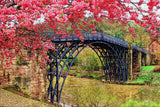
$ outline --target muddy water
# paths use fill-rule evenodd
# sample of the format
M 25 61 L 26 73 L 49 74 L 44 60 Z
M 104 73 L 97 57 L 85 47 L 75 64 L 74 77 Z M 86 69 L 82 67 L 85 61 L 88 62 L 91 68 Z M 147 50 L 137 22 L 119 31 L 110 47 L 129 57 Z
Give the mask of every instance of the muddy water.
M 97 96 L 101 98 L 98 99 L 101 100 L 102 100 L 114 98 L 115 100 L 112 101 L 112 103 L 116 103 L 117 101 L 122 104 L 123 103 L 129 99 L 137 93 L 140 88 L 144 87 L 145 86 L 131 85 L 124 85 L 116 84 L 102 83 L 101 81 L 97 80 L 83 78 L 79 78 L 72 76 L 67 76 L 64 87 L 62 93 L 61 98 L 61 102 L 64 103 L 72 105 L 76 105 L 77 104 L 76 101 L 79 96 L 79 100 L 82 100 L 82 103 L 87 103 L 84 101 L 92 101 L 90 100 L 86 100 L 89 99 L 87 98 L 92 99 L 89 97 L 95 97 L 95 99 L 97 99 L 98 98 L 94 96 Z M 86 95 L 88 97 L 83 97 Z M 96 93 L 100 92 L 99 93 L 99 94 Z M 95 91 L 90 91 L 93 90 Z M 105 96 L 103 97 L 100 96 Z M 76 94 L 76 98 L 75 96 Z M 77 94 L 78 93 L 80 94 Z M 81 95 L 82 94 L 84 95 Z M 86 99 L 83 99 L 84 98 Z

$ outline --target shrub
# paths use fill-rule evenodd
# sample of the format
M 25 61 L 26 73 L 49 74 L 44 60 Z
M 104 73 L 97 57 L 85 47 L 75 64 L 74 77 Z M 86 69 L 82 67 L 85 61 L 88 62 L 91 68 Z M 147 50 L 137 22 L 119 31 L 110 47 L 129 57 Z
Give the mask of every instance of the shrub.
M 81 77 L 82 77 L 81 73 L 77 73 L 76 77 L 80 78 Z
M 139 75 L 137 79 L 137 81 L 141 81 L 148 82 L 152 80 L 152 74 L 150 73 L 145 73 L 140 75 Z
M 93 78 L 98 80 L 99 78 L 99 73 L 98 75 L 96 74 L 91 74 L 91 75 Z
M 87 48 L 83 50 L 82 53 L 81 52 L 78 58 L 80 59 L 78 60 L 81 67 L 82 65 L 82 69 L 86 71 L 88 71 L 89 75 L 91 72 L 89 71 L 99 70 L 99 65 L 100 67 L 101 63 L 98 56 L 96 54 L 91 48 Z

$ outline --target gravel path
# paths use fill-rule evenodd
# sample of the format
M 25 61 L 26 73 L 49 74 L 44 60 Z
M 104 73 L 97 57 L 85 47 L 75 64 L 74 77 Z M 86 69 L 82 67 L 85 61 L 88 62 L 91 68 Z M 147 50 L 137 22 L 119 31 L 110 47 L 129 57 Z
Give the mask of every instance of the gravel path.
M 56 107 L 52 105 L 51 105 L 38 101 L 27 98 L 21 96 L 5 90 L 0 88 L 0 107 Z

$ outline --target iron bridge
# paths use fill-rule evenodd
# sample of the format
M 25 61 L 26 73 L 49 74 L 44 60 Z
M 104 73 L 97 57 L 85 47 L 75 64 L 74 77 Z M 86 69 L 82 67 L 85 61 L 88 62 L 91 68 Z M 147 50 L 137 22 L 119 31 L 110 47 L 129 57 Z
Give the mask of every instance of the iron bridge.
M 129 59 L 128 55 L 129 44 L 126 42 L 120 39 L 107 34 L 101 32 L 93 33 L 83 32 L 84 41 L 82 41 L 75 35 L 77 34 L 73 34 L 68 37 L 64 38 L 61 37 L 64 35 L 55 36 L 57 37 L 51 41 L 55 44 L 55 50 L 49 50 L 48 52 L 49 58 L 52 62 L 48 63 L 49 67 L 48 72 L 48 77 L 47 75 L 50 85 L 49 83 L 48 92 L 48 98 L 52 103 L 55 102 L 60 102 L 60 98 L 65 81 L 69 71 L 77 56 L 87 47 L 89 47 L 94 50 L 95 54 L 96 53 L 100 60 L 103 67 L 103 71 L 106 80 L 117 82 L 116 81 L 120 82 L 124 82 L 128 80 L 129 70 Z M 44 32 L 44 34 L 48 37 L 52 37 L 55 35 L 52 33 L 48 32 Z M 137 52 L 138 54 L 139 48 L 137 46 L 133 45 L 132 47 L 136 54 Z M 142 49 L 142 55 L 145 56 L 146 52 L 146 51 Z M 64 71 L 65 66 L 68 69 Z M 71 63 L 67 63 L 70 59 Z M 62 81 L 60 85 L 60 80 Z M 54 79 L 55 77 L 55 81 L 53 81 Z

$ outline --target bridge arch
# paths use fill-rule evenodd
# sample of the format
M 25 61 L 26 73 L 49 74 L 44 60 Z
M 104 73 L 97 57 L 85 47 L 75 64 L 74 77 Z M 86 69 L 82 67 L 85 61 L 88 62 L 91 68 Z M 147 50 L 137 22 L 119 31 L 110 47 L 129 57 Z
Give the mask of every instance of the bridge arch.
M 51 32 L 44 32 L 40 33 L 46 37 L 55 39 L 51 41 L 55 44 L 55 50 L 48 50 L 48 54 L 50 61 L 49 63 L 48 61 L 49 68 L 47 72 L 47 77 L 49 81 L 48 94 L 48 101 L 49 99 L 52 103 L 55 102 L 60 102 L 60 98 L 64 83 L 68 73 L 75 59 L 78 55 L 83 49 L 84 48 L 88 46 L 94 50 L 98 56 L 103 66 L 105 74 L 106 80 L 117 82 L 124 82 L 128 80 L 128 75 L 132 75 L 134 59 L 133 58 L 134 55 L 138 55 L 138 53 L 141 53 L 140 57 L 144 58 L 144 65 L 146 60 L 146 55 L 150 53 L 149 52 L 142 49 L 125 41 L 102 32 L 93 33 L 87 32 L 81 32 L 84 38 L 84 41 L 82 41 L 75 35 L 77 34 L 72 34 L 68 37 L 63 38 L 64 35 L 56 35 L 55 33 Z M 65 66 L 67 66 L 67 72 L 65 73 L 62 72 Z M 63 78 L 63 82 L 60 86 L 59 82 L 60 78 Z M 71 63 L 69 64 L 66 62 L 70 59 L 72 59 Z M 74 52 L 77 52 L 76 56 L 72 56 Z M 53 82 L 53 80 L 55 77 L 57 81 Z M 139 59 L 139 64 L 141 64 L 141 62 Z M 130 72 L 127 71 L 130 69 Z M 70 45 L 66 44 L 70 43 Z M 136 63 L 138 64 L 137 60 Z M 130 63 L 130 68 L 129 66 Z
M 127 76 L 128 74 L 126 72 L 126 65 L 124 65 L 125 67 L 121 67 L 123 66 L 123 63 L 125 63 L 125 58 L 122 57 L 126 57 L 126 51 L 121 50 L 121 47 L 119 47 L 119 48 L 104 41 L 99 41 L 94 40 L 94 41 L 87 42 L 89 41 L 84 42 L 80 41 L 77 42 L 73 41 L 69 43 L 71 43 L 68 47 L 67 42 L 61 42 L 55 43 L 56 51 L 51 51 L 50 49 L 49 55 L 50 57 L 48 58 L 52 61 L 50 64 L 50 68 L 48 71 L 48 78 L 50 82 L 50 84 L 48 90 L 48 98 L 53 102 L 55 101 L 59 102 L 60 100 L 61 93 L 67 76 L 70 69 L 76 58 L 80 53 L 80 52 L 88 46 L 92 48 L 95 51 L 99 58 L 103 66 L 106 79 L 109 78 L 110 82 L 111 81 L 113 77 L 115 82 L 116 80 L 121 81 L 121 80 L 125 81 L 127 80 Z M 67 72 L 65 73 L 62 71 L 67 64 Z M 55 76 L 56 78 L 55 86 L 53 88 L 53 80 Z M 69 66 L 67 63 L 69 59 L 73 59 L 72 60 Z M 60 78 L 63 78 L 63 81 L 61 85 L 59 83 Z M 55 68 L 55 70 L 52 69 Z M 72 55 L 74 54 L 75 56 Z

